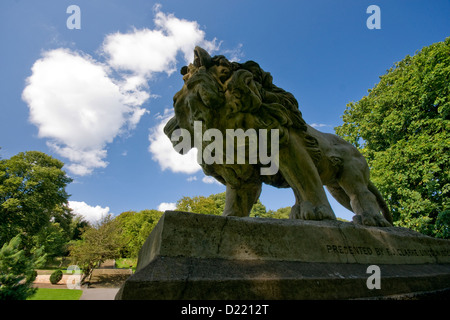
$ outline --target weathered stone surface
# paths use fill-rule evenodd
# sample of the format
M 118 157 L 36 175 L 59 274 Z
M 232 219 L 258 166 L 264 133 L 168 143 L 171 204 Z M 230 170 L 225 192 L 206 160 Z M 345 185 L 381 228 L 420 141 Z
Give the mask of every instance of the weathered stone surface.
M 394 227 L 367 227 L 339 221 L 322 221 L 284 220 L 214 216 L 172 211 L 166 211 L 140 251 L 136 273 L 128 279 L 118 294 L 117 299 L 340 299 L 372 297 L 440 290 L 450 288 L 450 241 L 431 238 L 407 229 Z M 367 266 L 377 264 L 381 271 L 381 289 L 368 290 L 366 283 L 368 277 Z

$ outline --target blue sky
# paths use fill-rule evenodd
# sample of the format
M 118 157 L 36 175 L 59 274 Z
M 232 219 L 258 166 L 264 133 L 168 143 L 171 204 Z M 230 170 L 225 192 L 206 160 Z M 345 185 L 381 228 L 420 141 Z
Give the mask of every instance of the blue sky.
M 2 44 L 0 66 L 0 156 L 6 159 L 22 151 L 37 150 L 51 155 L 66 163 L 65 169 L 74 180 L 67 188 L 72 206 L 80 213 L 94 217 L 106 213 L 118 214 L 128 210 L 156 209 L 163 203 L 174 203 L 183 196 L 208 195 L 225 191 L 225 187 L 207 180 L 202 172 L 186 158 L 173 158 L 166 148 L 164 140 L 157 129 L 161 127 L 172 107 L 172 97 L 183 85 L 178 70 L 188 63 L 193 46 L 200 45 L 240 61 L 254 60 L 273 75 L 275 84 L 294 94 L 306 121 L 327 132 L 334 132 L 334 127 L 342 124 L 341 118 L 348 102 L 360 100 L 378 81 L 379 77 L 396 62 L 428 45 L 443 40 L 450 35 L 450 0 L 332 1 L 234 1 L 79 1 L 18 1 L 5 0 L 0 3 L 0 40 Z M 269 210 L 292 205 L 294 198 L 291 190 L 264 186 L 261 200 Z M 367 29 L 366 22 L 370 15 L 365 11 L 369 5 L 378 5 L 381 11 L 381 29 Z M 70 15 L 66 11 L 68 5 L 79 5 L 81 13 L 81 29 L 68 29 L 66 23 Z M 352 215 L 329 197 L 337 216 L 350 220 Z

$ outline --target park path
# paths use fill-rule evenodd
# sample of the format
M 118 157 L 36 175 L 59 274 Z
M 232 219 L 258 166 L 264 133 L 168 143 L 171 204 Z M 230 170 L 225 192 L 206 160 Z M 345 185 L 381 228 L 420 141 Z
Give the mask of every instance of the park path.
M 114 300 L 115 296 L 119 289 L 120 288 L 86 288 L 88 289 L 83 289 L 83 293 L 81 297 L 80 296 L 80 300 Z

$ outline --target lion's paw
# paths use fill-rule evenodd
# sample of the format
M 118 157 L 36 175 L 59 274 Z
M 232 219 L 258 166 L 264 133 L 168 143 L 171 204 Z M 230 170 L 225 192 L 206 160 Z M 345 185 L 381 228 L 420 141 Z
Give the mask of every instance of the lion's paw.
M 326 206 L 322 205 L 315 208 L 316 215 L 317 214 L 320 218 L 322 220 L 335 220 L 336 218 L 335 214 L 334 213 L 331 208 L 330 208 Z
M 300 204 L 295 204 L 291 209 L 290 218 L 292 219 L 315 220 L 336 219 L 334 214 L 332 210 L 327 207 L 322 205 L 320 206 L 314 207 L 311 202 L 305 201 Z
M 316 214 L 314 206 L 308 201 L 305 201 L 301 203 L 300 208 L 300 218 L 306 220 L 321 220 L 321 218 Z
M 376 214 L 378 215 L 376 215 L 364 213 L 360 215 L 356 215 L 353 217 L 353 221 L 356 225 L 357 224 L 368 226 L 388 227 L 392 226 L 383 216 Z
M 289 217 L 291 219 L 301 219 L 301 210 L 300 205 L 296 203 L 294 206 L 292 206 Z

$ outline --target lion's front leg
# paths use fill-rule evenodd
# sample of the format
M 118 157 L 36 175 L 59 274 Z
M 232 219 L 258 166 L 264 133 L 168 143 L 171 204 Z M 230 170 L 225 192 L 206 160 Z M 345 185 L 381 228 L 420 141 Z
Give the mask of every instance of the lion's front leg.
M 303 201 L 299 194 L 294 192 L 296 199 L 296 203 L 292 206 L 289 217 L 291 219 L 315 220 L 336 219 L 334 213 L 327 208 L 326 206 L 322 205 L 314 207 L 311 202 L 307 201 Z
M 255 183 L 254 182 L 250 183 L 244 184 L 240 187 L 233 187 L 227 183 L 226 190 L 226 201 L 223 216 L 234 216 L 245 217 L 249 216 L 251 210 L 253 206 L 257 201 L 260 195 L 262 187 L 262 182 Z
M 297 219 L 313 220 L 336 219 L 335 215 L 329 203 L 324 190 L 323 185 L 316 167 L 309 154 L 302 138 L 297 134 L 291 131 L 288 146 L 280 150 L 280 170 L 283 176 L 293 190 L 297 201 L 291 210 L 290 218 Z

